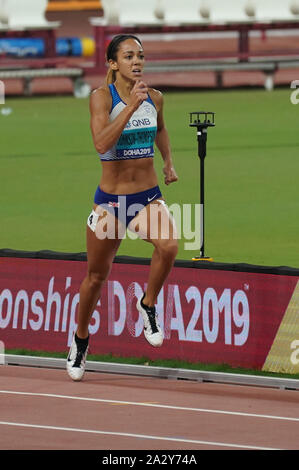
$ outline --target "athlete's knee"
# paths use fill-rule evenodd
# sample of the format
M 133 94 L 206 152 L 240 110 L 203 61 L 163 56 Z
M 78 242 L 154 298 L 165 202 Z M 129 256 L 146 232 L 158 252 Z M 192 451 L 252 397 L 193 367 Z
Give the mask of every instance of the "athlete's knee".
M 178 252 L 178 243 L 176 239 L 168 239 L 166 240 L 161 240 L 157 246 L 159 253 L 162 258 L 169 259 L 174 259 L 176 256 Z
M 89 288 L 93 290 L 95 290 L 100 289 L 108 277 L 109 273 L 110 270 L 92 271 L 89 270 L 87 275 L 87 279 L 89 284 Z
M 175 258 L 177 256 L 178 250 L 178 241 L 175 239 L 170 239 L 172 240 L 168 240 L 167 249 L 167 251 L 170 257 Z

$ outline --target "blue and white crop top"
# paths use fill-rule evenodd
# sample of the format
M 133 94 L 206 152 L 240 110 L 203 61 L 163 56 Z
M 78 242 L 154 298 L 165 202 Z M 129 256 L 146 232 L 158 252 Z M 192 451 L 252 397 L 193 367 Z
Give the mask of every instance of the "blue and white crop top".
M 136 159 L 154 156 L 154 143 L 157 131 L 157 113 L 155 105 L 149 95 L 148 96 L 147 100 L 143 102 L 131 117 L 123 131 L 117 143 L 104 154 L 99 154 L 101 161 L 115 161 L 129 159 Z M 110 121 L 113 121 L 126 106 L 119 95 L 114 84 L 110 84 L 109 87 L 112 98 L 112 105 L 110 115 Z

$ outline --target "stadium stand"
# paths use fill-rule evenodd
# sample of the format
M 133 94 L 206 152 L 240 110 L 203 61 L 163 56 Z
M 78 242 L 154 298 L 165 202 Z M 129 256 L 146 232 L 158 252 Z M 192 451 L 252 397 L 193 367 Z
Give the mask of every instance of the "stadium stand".
M 0 0 L 0 31 L 3 27 L 3 24 L 6 20 L 6 16 L 4 7 L 3 6 L 3 0 Z
M 15 38 L 40 38 L 44 40 L 45 46 L 45 58 L 30 59 L 22 58 L 21 60 L 8 58 L 1 58 L 0 67 L 0 80 L 14 79 L 18 78 L 23 80 L 23 89 L 25 95 L 32 95 L 32 83 L 33 79 L 38 78 L 68 77 L 72 80 L 73 86 L 73 92 L 75 96 L 80 97 L 85 95 L 89 92 L 89 88 L 83 79 L 84 71 L 81 67 L 70 67 L 64 64 L 63 60 L 56 55 L 56 38 L 55 31 L 61 25 L 61 21 L 47 21 L 46 16 L 47 0 L 26 0 L 26 3 L 18 0 L 0 0 L 0 18 L 1 22 L 0 31 L 0 38 L 4 39 Z
M 45 16 L 48 0 L 26 0 L 26 3 L 23 8 L 19 0 L 1 0 L 0 5 L 0 9 L 1 13 L 0 17 L 2 25 L 12 30 L 17 30 L 39 28 L 56 28 L 60 26 L 60 22 L 51 22 L 47 21 Z
M 218 86 L 221 86 L 223 72 L 230 70 L 235 71 L 261 71 L 265 74 L 264 87 L 270 91 L 274 85 L 274 76 L 277 70 L 290 68 L 297 68 L 299 64 L 299 51 L 285 49 L 277 51 L 271 50 L 255 52 L 250 49 L 250 38 L 252 33 L 265 34 L 271 30 L 298 30 L 299 24 L 299 0 L 287 0 L 283 2 L 276 0 L 229 0 L 225 2 L 221 0 L 189 0 L 183 4 L 182 0 L 155 0 L 144 2 L 140 0 L 130 0 L 130 8 L 127 8 L 125 21 L 120 20 L 119 0 L 109 1 L 102 0 L 102 5 L 104 12 L 104 18 L 96 17 L 89 18 L 90 23 L 93 27 L 96 46 L 95 63 L 94 72 L 104 74 L 106 70 L 105 59 L 105 49 L 110 37 L 121 32 L 150 36 L 155 40 L 160 40 L 166 36 L 178 39 L 193 34 L 195 38 L 200 33 L 204 33 L 206 37 L 214 38 L 216 34 L 232 34 L 237 36 L 236 49 L 232 51 L 217 52 L 207 58 L 199 45 L 197 54 L 188 55 L 187 49 L 184 59 L 180 56 L 175 57 L 161 51 L 158 56 L 152 58 L 147 55 L 147 69 L 152 72 L 174 72 L 191 70 L 215 72 Z M 140 15 L 140 5 L 150 7 L 150 15 Z M 148 22 L 144 21 L 147 16 L 152 19 Z M 128 0 L 120 3 L 128 6 Z
M 219 24 L 240 23 L 250 23 L 254 22 L 265 23 L 288 21 L 295 21 L 299 19 L 299 0 L 261 0 L 230 0 L 227 2 L 223 2 L 223 0 L 201 0 L 199 9 L 200 13 L 204 18 L 208 18 L 209 21 L 214 24 L 221 23 Z
M 290 22 L 294 21 L 299 20 L 299 0 L 286 0 L 282 1 L 278 0 L 264 0 L 262 1 L 252 0 L 252 5 L 254 12 L 254 18 L 257 22 L 261 22 L 263 23 L 267 22 L 271 23 L 275 22 L 290 21 Z
M 216 24 L 246 23 L 251 23 L 255 21 L 254 14 L 254 10 L 250 1 L 251 0 L 231 0 L 228 2 L 223 2 L 223 0 L 202 0 L 200 3 L 199 10 L 200 14 L 205 18 L 211 23 Z
M 119 24 L 122 26 L 140 26 L 145 25 L 149 26 L 162 24 L 162 20 L 156 16 L 156 10 L 157 0 L 148 0 L 145 2 L 141 2 L 138 0 L 126 0 L 125 2 L 119 1 L 115 2 L 119 12 Z M 106 1 L 102 3 L 105 5 Z
M 69 67 L 65 68 L 61 67 L 50 67 L 44 68 L 39 68 L 28 69 L 24 68 L 20 69 L 2 70 L 0 67 L 0 80 L 11 79 L 23 79 L 23 92 L 25 96 L 32 96 L 32 83 L 33 79 L 38 78 L 68 77 L 72 80 L 74 96 L 79 97 L 84 97 L 88 95 L 90 91 L 90 89 L 83 79 L 83 70 L 80 68 L 73 68 Z
M 119 10 L 118 8 L 119 0 L 101 0 L 101 4 L 103 12 L 103 16 L 101 17 L 94 17 L 90 18 L 91 24 L 94 25 L 106 26 L 109 25 L 118 25 L 119 23 Z
M 207 22 L 207 20 L 204 16 L 200 16 L 199 5 L 200 7 L 200 2 L 197 0 L 190 0 L 186 1 L 182 7 L 182 0 L 161 0 L 159 7 L 163 10 L 164 24 L 167 25 L 175 25 L 179 26 L 184 25 L 193 25 Z
M 24 59 L 8 60 L 1 56 L 0 71 L 6 73 L 5 78 L 15 78 L 15 69 L 24 81 L 24 89 L 27 94 L 31 93 L 31 81 L 35 76 L 40 77 L 40 69 L 44 69 L 43 74 L 50 76 L 68 76 L 76 85 L 77 90 L 83 75 L 106 74 L 105 53 L 107 43 L 112 35 L 120 33 L 132 33 L 140 36 L 144 39 L 167 45 L 166 47 L 156 48 L 156 52 L 147 55 L 147 68 L 150 72 L 211 71 L 215 73 L 217 85 L 221 86 L 223 73 L 227 71 L 261 71 L 265 74 L 264 84 L 267 89 L 273 88 L 276 70 L 299 67 L 299 50 L 284 48 L 268 48 L 255 50 L 250 39 L 259 35 L 266 38 L 269 31 L 281 34 L 287 30 L 299 30 L 299 0 L 286 0 L 282 2 L 278 0 L 204 0 L 134 0 L 58 0 L 27 0 L 23 2 L 16 0 L 0 0 L 0 38 L 43 38 L 45 42 L 45 50 L 44 59 L 28 60 Z M 71 10 L 95 8 L 89 17 L 87 11 L 81 22 L 87 23 L 91 32 L 95 53 L 93 59 L 74 66 L 58 57 L 56 47 L 56 31 L 62 26 L 60 21 L 47 21 L 46 12 L 66 11 L 65 15 L 71 15 Z M 229 48 L 206 50 L 200 41 L 203 37 L 206 42 L 226 35 L 232 38 Z M 192 51 L 187 47 L 179 52 L 169 46 L 172 41 L 181 41 L 192 37 Z M 49 16 L 55 20 L 67 17 L 62 15 Z

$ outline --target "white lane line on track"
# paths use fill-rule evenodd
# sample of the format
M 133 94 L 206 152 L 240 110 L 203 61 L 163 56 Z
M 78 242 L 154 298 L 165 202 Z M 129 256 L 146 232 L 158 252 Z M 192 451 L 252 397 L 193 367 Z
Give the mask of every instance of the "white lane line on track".
M 23 427 L 41 429 L 47 430 L 64 431 L 82 433 L 96 434 L 101 435 L 108 435 L 120 437 L 127 437 L 132 438 L 168 441 L 211 446 L 227 447 L 232 448 L 244 449 L 259 450 L 283 450 L 273 448 L 244 445 L 229 443 L 207 441 L 187 439 L 164 436 L 157 436 L 137 434 L 120 432 L 115 432 L 99 430 L 94 430 L 75 428 L 53 426 L 32 424 L 26 423 L 20 423 L 12 422 L 0 421 L 0 425 L 6 425 L 8 426 Z
M 242 412 L 232 411 L 218 410 L 199 408 L 186 407 L 151 403 L 122 401 L 105 399 L 73 396 L 55 394 L 51 394 L 27 392 L 0 390 L 0 393 L 4 394 L 23 395 L 39 397 L 50 398 L 56 398 L 74 400 L 79 400 L 93 402 L 116 404 L 135 406 L 152 407 L 157 408 L 179 410 L 184 411 L 199 412 L 215 414 L 231 415 L 238 416 L 268 419 L 287 421 L 299 422 L 299 418 L 293 417 L 287 417 L 271 415 L 259 414 Z

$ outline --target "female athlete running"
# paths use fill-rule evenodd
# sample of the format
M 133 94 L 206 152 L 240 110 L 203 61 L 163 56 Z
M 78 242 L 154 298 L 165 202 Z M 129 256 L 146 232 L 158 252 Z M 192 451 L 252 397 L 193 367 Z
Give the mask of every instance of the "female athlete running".
M 92 92 L 90 99 L 91 129 L 94 144 L 102 163 L 102 175 L 95 193 L 93 209 L 87 220 L 87 253 L 88 265 L 87 274 L 81 285 L 77 329 L 72 342 L 67 361 L 67 372 L 73 380 L 79 380 L 83 378 L 88 347 L 89 333 L 88 329 L 92 314 L 100 296 L 102 286 L 108 278 L 114 258 L 121 242 L 121 231 L 131 227 L 141 235 L 144 240 L 150 243 L 154 246 L 146 291 L 136 305 L 143 318 L 145 337 L 150 344 L 157 347 L 162 345 L 163 333 L 158 323 L 155 308 L 156 299 L 174 263 L 178 248 L 174 222 L 162 197 L 153 163 L 154 151 L 154 143 L 158 147 L 164 162 L 164 180 L 166 185 L 175 182 L 178 178 L 173 165 L 169 137 L 164 123 L 163 112 L 163 95 L 158 91 L 150 87 L 143 81 L 144 53 L 140 40 L 132 35 L 116 35 L 110 43 L 106 53 L 109 69 L 106 84 Z M 115 236 L 103 236 L 105 226 L 112 224 Z M 152 215 L 160 213 L 159 218 Z

